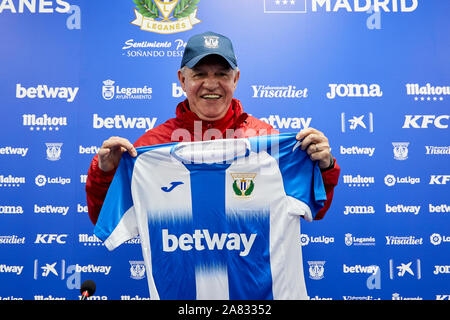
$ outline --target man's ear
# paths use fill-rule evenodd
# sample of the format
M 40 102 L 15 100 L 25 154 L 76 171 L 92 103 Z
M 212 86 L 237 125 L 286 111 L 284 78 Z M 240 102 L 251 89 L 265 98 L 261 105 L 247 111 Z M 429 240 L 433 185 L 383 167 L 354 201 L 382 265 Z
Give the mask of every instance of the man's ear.
M 236 89 L 238 81 L 240 77 L 240 71 L 239 68 L 235 74 L 234 83 L 234 89 Z
M 185 76 L 181 70 L 178 70 L 177 75 L 180 83 L 183 90 L 184 91 L 186 92 L 185 87 L 185 81 L 186 77 Z

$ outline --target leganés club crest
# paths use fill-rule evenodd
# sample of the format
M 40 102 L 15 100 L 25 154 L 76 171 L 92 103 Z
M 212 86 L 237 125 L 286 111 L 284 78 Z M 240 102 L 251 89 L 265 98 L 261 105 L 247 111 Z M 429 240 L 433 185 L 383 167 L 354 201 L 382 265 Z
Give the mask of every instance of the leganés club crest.
M 140 27 L 141 30 L 163 34 L 171 34 L 186 31 L 192 29 L 193 26 L 201 21 L 196 17 L 197 13 L 197 5 L 200 0 L 132 0 L 136 5 L 134 11 L 137 18 L 130 23 Z

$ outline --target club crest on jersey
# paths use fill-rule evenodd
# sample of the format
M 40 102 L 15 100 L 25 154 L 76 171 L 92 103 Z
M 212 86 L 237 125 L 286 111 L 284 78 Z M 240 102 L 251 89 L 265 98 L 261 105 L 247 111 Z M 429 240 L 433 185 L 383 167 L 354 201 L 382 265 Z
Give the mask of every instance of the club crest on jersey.
M 232 187 L 235 195 L 243 198 L 250 197 L 254 189 L 255 185 L 254 180 L 256 176 L 256 173 L 231 173 L 231 175 L 233 179 L 233 183 Z
M 141 30 L 163 34 L 171 34 L 190 30 L 196 24 L 202 22 L 196 17 L 197 13 L 197 5 L 200 0 L 133 0 L 136 6 L 134 12 L 135 10 L 136 19 L 130 23 L 139 26 Z

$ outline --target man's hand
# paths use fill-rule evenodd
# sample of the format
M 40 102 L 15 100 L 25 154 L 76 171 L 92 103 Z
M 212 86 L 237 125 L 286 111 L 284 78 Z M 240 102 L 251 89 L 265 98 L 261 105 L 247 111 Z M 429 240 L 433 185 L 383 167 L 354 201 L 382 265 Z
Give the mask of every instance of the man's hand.
M 109 139 L 104 141 L 101 147 L 98 152 L 98 166 L 102 171 L 107 172 L 117 168 L 120 160 L 123 153 L 127 151 L 133 157 L 137 157 L 137 152 L 133 145 L 125 138 L 117 137 L 110 137 Z
M 323 169 L 328 168 L 331 164 L 333 160 L 331 153 L 331 149 L 327 137 L 321 132 L 313 128 L 309 127 L 300 131 L 295 138 L 300 141 L 302 141 L 300 145 L 301 149 L 306 151 L 312 161 L 319 161 L 319 168 Z

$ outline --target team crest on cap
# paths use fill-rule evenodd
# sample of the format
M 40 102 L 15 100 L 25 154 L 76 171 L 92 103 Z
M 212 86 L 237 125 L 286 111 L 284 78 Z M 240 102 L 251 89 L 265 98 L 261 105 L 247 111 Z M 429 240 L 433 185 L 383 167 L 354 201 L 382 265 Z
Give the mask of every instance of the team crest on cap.
M 217 36 L 204 36 L 204 45 L 207 49 L 208 48 L 214 49 L 219 47 L 219 37 Z
M 232 187 L 235 195 L 243 198 L 250 197 L 252 193 L 254 190 L 255 185 L 254 180 L 256 176 L 256 173 L 231 173 L 231 175 L 233 179 L 233 183 Z
M 196 17 L 197 13 L 197 5 L 200 0 L 132 0 L 136 5 L 134 11 L 137 18 L 130 23 L 140 27 L 141 30 L 164 34 L 171 34 L 186 31 L 192 29 L 193 26 L 201 21 Z

